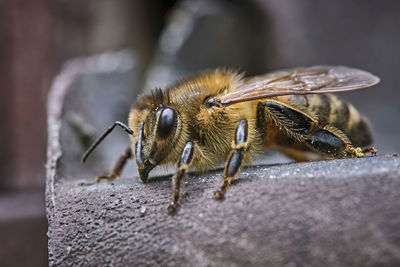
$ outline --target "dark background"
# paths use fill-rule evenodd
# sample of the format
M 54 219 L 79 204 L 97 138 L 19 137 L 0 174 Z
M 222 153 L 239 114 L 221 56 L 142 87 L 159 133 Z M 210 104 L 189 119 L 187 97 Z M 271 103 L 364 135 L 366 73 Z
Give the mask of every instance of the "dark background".
M 370 119 L 374 130 L 378 153 L 400 152 L 399 134 L 400 130 L 399 121 L 400 109 L 398 88 L 400 64 L 400 56 L 398 50 L 400 46 L 400 3 L 396 1 L 344 1 L 290 1 L 286 0 L 254 1 L 148 1 L 38 1 L 7 0 L 0 3 L 0 75 L 2 84 L 0 92 L 0 111 L 2 115 L 0 127 L 0 172 L 0 265 L 47 265 L 47 245 L 44 195 L 46 148 L 46 97 L 53 78 L 58 72 L 65 61 L 71 58 L 99 53 L 104 51 L 130 48 L 139 58 L 138 78 L 136 92 L 163 85 L 185 74 L 201 69 L 222 66 L 230 66 L 241 69 L 250 75 L 261 73 L 278 68 L 322 64 L 339 64 L 365 69 L 379 76 L 382 80 L 378 86 L 360 91 L 345 93 L 340 96 L 350 101 Z

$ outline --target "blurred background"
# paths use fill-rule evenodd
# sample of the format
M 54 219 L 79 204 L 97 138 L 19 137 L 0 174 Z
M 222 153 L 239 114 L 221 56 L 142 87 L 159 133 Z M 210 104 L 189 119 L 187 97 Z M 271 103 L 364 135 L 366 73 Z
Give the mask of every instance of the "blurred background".
M 0 159 L 0 266 L 47 266 L 47 246 L 44 192 L 45 188 L 46 137 L 46 97 L 54 77 L 61 69 L 63 63 L 69 59 L 110 51 L 124 50 L 134 55 L 135 63 L 132 94 L 128 102 L 133 102 L 136 94 L 158 86 L 163 87 L 177 78 L 201 69 L 228 66 L 244 71 L 248 75 L 260 74 L 274 69 L 319 64 L 345 65 L 368 70 L 381 78 L 381 83 L 373 88 L 339 94 L 350 101 L 370 119 L 374 131 L 378 153 L 392 153 L 400 151 L 399 135 L 400 131 L 399 75 L 400 65 L 400 2 L 394 0 L 348 1 L 311 0 L 307 1 L 273 0 L 237 0 L 135 1 L 121 0 L 115 1 L 99 0 L 93 1 L 39 0 L 33 1 L 5 0 L 0 2 L 0 75 L 2 83 L 0 94 L 0 144 L 1 148 Z

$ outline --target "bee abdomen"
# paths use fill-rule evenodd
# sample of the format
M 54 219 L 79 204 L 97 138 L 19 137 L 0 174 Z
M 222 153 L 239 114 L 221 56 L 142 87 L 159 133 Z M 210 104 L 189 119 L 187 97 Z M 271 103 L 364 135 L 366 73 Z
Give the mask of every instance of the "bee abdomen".
M 350 119 L 348 122 L 348 132 L 344 132 L 348 135 L 349 138 L 352 142 L 354 146 L 360 146 L 362 147 L 371 145 L 373 143 L 373 139 L 368 120 L 363 116 L 361 114 L 358 120 L 354 120 Z
M 319 95 L 306 95 L 309 110 L 310 109 L 318 118 L 318 123 L 320 127 L 324 127 L 327 123 L 339 129 L 346 134 L 349 139 L 354 146 L 359 146 L 364 147 L 372 144 L 373 140 L 369 124 L 366 118 L 362 115 L 359 112 L 354 106 L 332 94 L 323 94 Z

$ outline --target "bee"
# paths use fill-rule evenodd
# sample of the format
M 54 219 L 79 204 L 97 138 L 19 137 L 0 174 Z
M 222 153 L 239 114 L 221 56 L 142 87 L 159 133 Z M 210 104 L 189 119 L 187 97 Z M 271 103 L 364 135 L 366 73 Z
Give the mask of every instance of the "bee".
M 150 171 L 157 166 L 176 162 L 176 171 L 172 178 L 172 199 L 168 206 L 170 212 L 175 211 L 180 202 L 182 184 L 190 167 L 201 173 L 225 162 L 222 184 L 215 192 L 216 198 L 222 198 L 244 164 L 249 164 L 253 158 L 267 148 L 277 149 L 296 161 L 306 161 L 311 159 L 313 154 L 320 157 L 343 158 L 364 157 L 367 153 L 376 154 L 375 148 L 371 147 L 372 137 L 368 122 L 352 105 L 330 93 L 352 90 L 372 86 L 379 82 L 379 78 L 365 71 L 342 66 L 313 66 L 282 70 L 258 76 L 246 78 L 238 72 L 228 69 L 219 69 L 203 72 L 180 81 L 164 90 L 156 89 L 151 94 L 140 96 L 130 112 L 128 126 L 118 121 L 113 124 L 85 153 L 82 158 L 83 163 L 93 150 L 116 126 L 120 126 L 130 135 L 131 145 L 124 151 L 109 174 L 105 176 L 97 176 L 97 181 L 104 180 L 111 181 L 120 176 L 128 159 L 135 157 L 140 178 L 143 182 L 147 182 Z

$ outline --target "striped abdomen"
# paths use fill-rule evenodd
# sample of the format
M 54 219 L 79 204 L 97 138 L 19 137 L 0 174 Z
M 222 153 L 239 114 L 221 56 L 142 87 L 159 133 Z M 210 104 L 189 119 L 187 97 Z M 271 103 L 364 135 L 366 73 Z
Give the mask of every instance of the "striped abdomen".
M 303 107 L 310 111 L 318 117 L 318 124 L 321 128 L 328 124 L 332 125 L 345 133 L 354 146 L 358 146 L 362 147 L 371 145 L 373 141 L 369 125 L 367 119 L 356 110 L 353 105 L 331 94 L 309 94 L 311 95 L 297 96 L 292 96 L 288 97 L 289 102 L 294 104 L 294 105 Z

